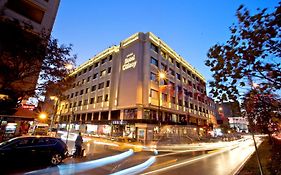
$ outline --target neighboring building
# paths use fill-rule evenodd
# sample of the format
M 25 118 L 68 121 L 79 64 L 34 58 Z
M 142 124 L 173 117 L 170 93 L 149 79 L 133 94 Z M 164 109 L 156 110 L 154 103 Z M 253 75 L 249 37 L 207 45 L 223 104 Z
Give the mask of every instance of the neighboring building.
M 234 129 L 239 132 L 248 132 L 248 122 L 246 118 L 241 117 L 241 113 L 239 103 L 237 102 L 226 102 L 228 103 L 224 103 L 216 104 L 216 119 L 217 117 L 218 124 L 224 124 L 229 126 L 229 127 Z
M 3 18 L 7 18 L 18 21 L 22 24 L 31 26 L 33 32 L 38 33 L 45 32 L 50 35 L 55 20 L 59 5 L 60 0 L 2 0 L 0 3 L 0 16 L 3 20 Z
M 76 124 L 71 126 L 79 129 L 83 128 L 89 132 L 96 134 L 105 134 L 115 136 L 128 136 L 140 140 L 153 140 L 159 131 L 160 126 L 165 124 L 186 126 L 189 131 L 198 130 L 206 132 L 209 128 L 210 110 L 210 105 L 206 93 L 206 81 L 202 75 L 166 44 L 152 33 L 137 33 L 122 41 L 119 46 L 113 46 L 100 53 L 85 63 L 79 66 L 71 75 L 77 77 L 72 89 L 66 91 L 67 100 L 60 103 L 58 111 L 61 115 L 62 127 L 66 127 L 66 123 L 69 121 Z M 159 72 L 166 74 L 165 78 L 159 77 Z

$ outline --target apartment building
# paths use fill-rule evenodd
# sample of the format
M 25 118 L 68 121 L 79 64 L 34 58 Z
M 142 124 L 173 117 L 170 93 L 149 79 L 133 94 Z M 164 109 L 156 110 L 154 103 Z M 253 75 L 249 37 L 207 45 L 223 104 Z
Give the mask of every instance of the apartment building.
M 206 95 L 206 82 L 203 76 L 193 67 L 174 51 L 163 41 L 150 32 L 146 33 L 139 32 L 122 41 L 119 46 L 113 46 L 98 54 L 77 68 L 72 74 L 76 79 L 73 87 L 66 92 L 67 100 L 61 102 L 59 106 L 60 121 L 64 128 L 69 121 L 75 129 L 83 127 L 86 132 L 91 132 L 97 134 L 105 134 L 115 136 L 126 136 L 141 140 L 153 140 L 156 134 L 160 132 L 161 126 L 166 125 L 177 126 L 181 125 L 190 130 L 190 132 L 199 129 L 204 132 L 208 129 L 210 116 L 212 112 L 209 101 Z
M 50 34 L 55 20 L 59 5 L 60 0 L 2 0 L 0 3 L 0 16 L 2 19 L 8 18 L 12 20 L 16 20 L 20 22 L 22 25 L 29 26 L 32 31 L 36 33 L 47 32 L 45 33 Z

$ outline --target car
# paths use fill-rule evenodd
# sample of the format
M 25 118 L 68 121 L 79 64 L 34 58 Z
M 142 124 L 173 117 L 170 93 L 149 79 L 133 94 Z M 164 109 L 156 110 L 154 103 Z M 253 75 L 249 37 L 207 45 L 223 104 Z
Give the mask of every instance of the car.
M 51 137 L 47 136 L 23 136 L 21 137 L 16 137 L 4 142 L 0 143 L 0 163 L 15 162 L 25 162 L 23 163 L 30 162 L 46 161 L 52 165 L 57 165 L 61 163 L 68 155 L 68 151 L 67 146 L 60 138 Z

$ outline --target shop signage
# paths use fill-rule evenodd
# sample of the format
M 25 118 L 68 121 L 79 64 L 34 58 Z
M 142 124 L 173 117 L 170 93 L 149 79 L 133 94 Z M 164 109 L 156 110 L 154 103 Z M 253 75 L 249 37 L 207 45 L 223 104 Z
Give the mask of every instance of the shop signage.
M 124 61 L 124 65 L 123 63 L 122 68 L 123 71 L 131 68 L 135 68 L 135 67 L 137 63 L 135 56 L 135 54 L 133 53 L 131 53 L 127 55 Z
M 117 121 L 112 121 L 112 124 L 119 125 L 126 125 L 127 123 L 127 121 L 119 120 Z

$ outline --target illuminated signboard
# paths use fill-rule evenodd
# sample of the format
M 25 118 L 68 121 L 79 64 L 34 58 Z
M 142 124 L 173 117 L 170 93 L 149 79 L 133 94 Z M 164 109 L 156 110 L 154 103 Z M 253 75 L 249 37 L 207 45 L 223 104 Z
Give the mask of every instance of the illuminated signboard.
M 36 105 L 31 105 L 23 104 L 22 107 L 23 108 L 25 109 L 34 110 L 35 106 Z
M 122 68 L 123 71 L 131 68 L 135 68 L 135 67 L 137 63 L 135 56 L 135 54 L 133 53 L 131 53 L 127 55 L 124 61 L 124 65 L 123 63 Z

